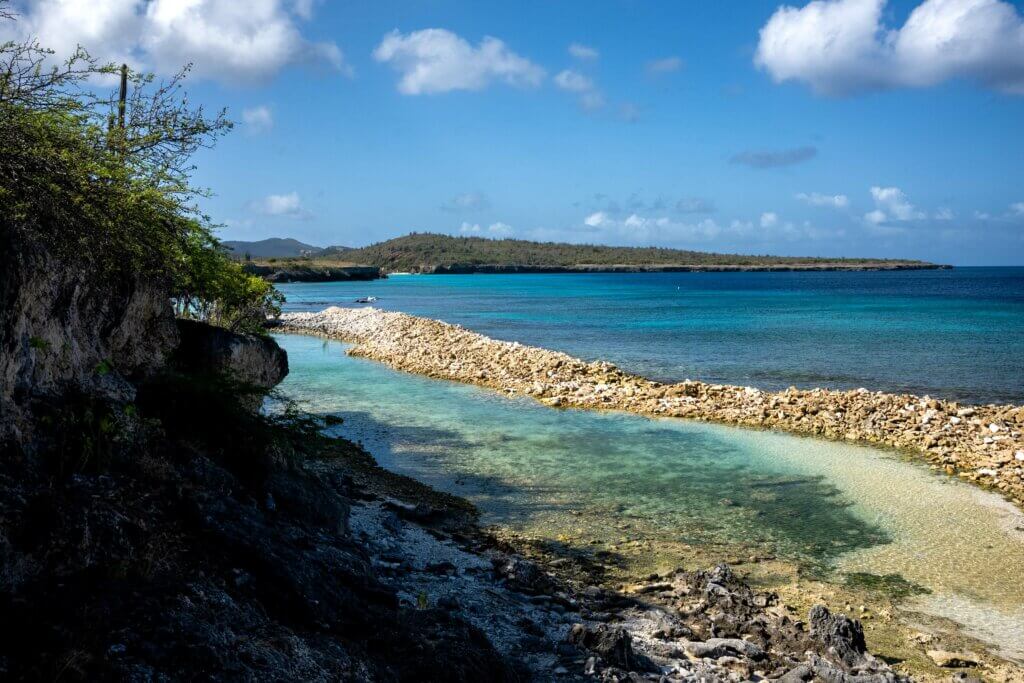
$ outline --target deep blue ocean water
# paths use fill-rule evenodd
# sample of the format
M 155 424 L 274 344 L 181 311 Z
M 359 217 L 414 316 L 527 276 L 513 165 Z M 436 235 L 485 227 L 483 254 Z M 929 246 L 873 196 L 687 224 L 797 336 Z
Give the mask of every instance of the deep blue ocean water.
M 318 310 L 330 305 L 350 305 L 361 296 L 377 296 L 376 307 L 446 320 L 493 337 L 559 350 L 590 360 L 609 360 L 630 371 L 662 381 L 690 379 L 777 389 L 793 386 L 905 391 L 972 402 L 1024 402 L 1024 267 L 921 271 L 871 272 L 574 274 L 500 275 L 404 275 L 373 282 L 303 283 L 280 285 L 288 300 L 285 310 Z

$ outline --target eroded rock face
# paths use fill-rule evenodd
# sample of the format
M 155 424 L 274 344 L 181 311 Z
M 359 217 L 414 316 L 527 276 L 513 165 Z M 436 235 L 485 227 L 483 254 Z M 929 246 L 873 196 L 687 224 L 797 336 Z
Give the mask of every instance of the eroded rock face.
M 160 285 L 130 277 L 101 280 L 97 274 L 72 268 L 40 250 L 18 242 L 6 229 L 0 237 L 0 439 L 12 436 L 22 441 L 31 424 L 26 415 L 34 401 L 54 399 L 71 391 L 123 403 L 134 399 L 134 382 L 162 367 L 179 339 L 167 293 Z
M 255 400 L 258 405 L 260 390 L 266 391 L 280 383 L 288 373 L 288 361 L 286 352 L 271 338 L 233 332 L 199 322 L 187 320 L 177 320 L 181 341 L 174 357 L 176 363 L 191 372 L 203 372 L 224 375 L 236 382 L 256 390 Z

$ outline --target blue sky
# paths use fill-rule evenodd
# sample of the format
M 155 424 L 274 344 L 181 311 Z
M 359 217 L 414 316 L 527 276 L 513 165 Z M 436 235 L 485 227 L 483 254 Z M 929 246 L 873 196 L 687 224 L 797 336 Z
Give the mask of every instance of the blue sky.
M 213 151 L 199 155 L 197 181 L 216 193 L 203 206 L 227 240 L 290 236 L 315 244 L 362 245 L 415 230 L 562 241 L 657 245 L 732 252 L 921 258 L 961 264 L 1024 264 L 1024 25 L 1021 4 L 997 0 L 829 0 L 780 9 L 779 2 L 663 3 L 630 1 L 493 3 L 440 0 L 360 3 L 266 0 L 235 4 L 216 0 L 48 0 L 21 4 L 20 29 L 61 50 L 78 41 L 95 52 L 165 73 L 182 60 L 195 61 L 192 97 L 212 107 L 226 105 L 239 127 Z

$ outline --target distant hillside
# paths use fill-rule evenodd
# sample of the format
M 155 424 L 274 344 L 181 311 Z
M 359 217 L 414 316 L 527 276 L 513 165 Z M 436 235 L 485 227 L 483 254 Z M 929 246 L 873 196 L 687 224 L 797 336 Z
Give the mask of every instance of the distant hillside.
M 419 272 L 423 273 L 575 271 L 741 269 L 845 269 L 932 268 L 938 267 L 924 262 L 875 259 L 846 259 L 811 257 L 786 257 L 724 254 L 652 247 L 616 247 L 558 243 L 542 243 L 510 239 L 495 240 L 476 237 L 458 237 L 427 233 L 415 233 L 358 249 L 328 248 L 316 256 L 314 260 L 343 258 L 347 262 L 376 266 L 387 272 Z
M 264 240 L 254 241 L 225 241 L 221 243 L 229 249 L 236 258 L 243 258 L 247 254 L 253 259 L 274 258 L 294 258 L 319 255 L 323 250 L 323 248 L 303 243 L 297 240 L 289 238 L 269 238 Z

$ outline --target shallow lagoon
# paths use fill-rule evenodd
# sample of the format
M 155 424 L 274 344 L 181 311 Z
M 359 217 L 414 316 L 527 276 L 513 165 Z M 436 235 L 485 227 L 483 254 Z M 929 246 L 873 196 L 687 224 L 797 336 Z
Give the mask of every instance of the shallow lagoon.
M 489 390 L 402 374 L 374 362 L 344 356 L 345 344 L 286 334 L 278 339 L 290 354 L 291 374 L 281 388 L 313 411 L 341 415 L 346 421 L 338 433 L 364 443 L 384 466 L 474 500 L 483 512 L 483 521 L 551 538 L 563 535 L 615 542 L 626 523 L 631 537 L 695 545 L 741 544 L 840 578 L 846 573 L 897 574 L 931 592 L 908 598 L 910 606 L 960 622 L 968 633 L 990 640 L 998 633 L 1006 654 L 1024 658 L 1024 587 L 1018 573 L 1024 562 L 1024 516 L 1001 499 L 883 451 L 787 435 L 675 420 L 656 420 L 626 414 L 552 410 L 526 398 L 509 398 Z

